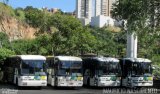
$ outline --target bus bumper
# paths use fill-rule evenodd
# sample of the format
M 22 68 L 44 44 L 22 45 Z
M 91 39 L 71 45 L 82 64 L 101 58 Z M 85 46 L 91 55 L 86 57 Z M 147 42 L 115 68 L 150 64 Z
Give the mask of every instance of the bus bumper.
M 42 81 L 44 80 L 40 81 L 20 81 L 18 82 L 18 86 L 47 86 L 47 81 Z
M 108 86 L 108 87 L 110 86 L 114 87 L 112 86 L 119 87 L 120 85 L 120 81 L 99 81 L 97 86 L 99 87 L 103 87 Z
M 153 82 L 136 82 L 138 83 L 133 83 L 132 86 L 135 87 L 144 86 L 142 87 L 148 86 L 146 87 L 151 86 L 153 86 Z
M 83 82 L 59 82 L 57 86 L 60 87 L 82 87 L 83 86 Z

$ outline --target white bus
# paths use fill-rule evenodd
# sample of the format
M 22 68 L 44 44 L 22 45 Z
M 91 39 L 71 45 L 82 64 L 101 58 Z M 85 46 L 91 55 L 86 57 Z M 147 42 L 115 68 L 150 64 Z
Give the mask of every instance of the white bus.
M 47 62 L 48 66 L 47 70 L 48 80 L 48 84 L 52 86 L 61 87 L 82 87 L 83 83 L 82 68 L 82 59 L 78 57 L 70 56 L 54 56 L 56 57 L 50 56 L 52 57 L 47 57 Z
M 105 87 L 119 87 L 121 83 L 121 67 L 118 59 L 109 57 L 101 57 L 95 56 L 97 57 L 84 57 L 83 60 L 83 69 L 84 75 L 83 73 L 84 77 L 84 85 L 88 86 Z
M 15 84 L 18 86 L 33 86 L 41 88 L 43 86 L 47 86 L 47 78 L 46 74 L 44 70 L 45 68 L 45 64 L 46 58 L 44 56 L 36 55 L 17 55 L 15 56 L 9 57 L 5 60 L 4 67 L 4 79 L 8 81 L 7 82 Z
M 124 58 L 120 60 L 120 61 L 122 68 L 122 86 L 129 87 L 136 87 L 149 86 L 153 86 L 153 79 L 152 72 L 151 61 L 149 59 L 139 58 Z

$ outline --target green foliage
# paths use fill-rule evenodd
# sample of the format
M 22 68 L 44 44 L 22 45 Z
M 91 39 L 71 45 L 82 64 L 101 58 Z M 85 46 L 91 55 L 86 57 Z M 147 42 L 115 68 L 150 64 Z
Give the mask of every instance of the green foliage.
M 160 18 L 159 13 L 159 1 L 157 0 L 148 0 L 146 3 L 146 0 L 119 0 L 114 6 L 112 13 L 113 17 L 119 20 L 127 20 L 127 28 L 128 32 L 136 32 L 136 33 L 138 36 L 138 57 L 141 57 L 150 58 L 150 59 L 155 56 L 158 56 L 160 47 L 159 40 L 159 35 L 160 29 L 159 31 L 160 24 L 158 23 Z
M 7 34 L 2 32 L 0 32 L 0 47 L 3 48 L 1 47 L 6 48 L 10 48 L 10 45 Z
M 160 65 L 152 65 L 153 69 L 154 67 L 153 74 L 153 75 L 158 76 L 160 76 Z
M 94 53 L 95 52 L 97 43 L 96 37 L 92 35 L 90 30 L 88 29 L 90 28 L 85 28 L 80 31 L 78 31 L 77 35 L 74 37 L 77 37 L 76 44 L 76 49 L 77 49 L 79 53 L 76 54 Z
M 36 39 L 26 40 L 21 40 L 23 39 L 19 40 L 16 40 L 12 42 L 12 45 L 14 50 L 16 54 L 36 54 L 47 55 L 52 53 L 52 49 L 50 48 L 52 47 L 50 41 L 51 39 L 49 35 L 40 35 L 42 36 L 38 36 Z
M 40 27 L 44 22 L 44 18 L 43 20 L 44 15 L 43 11 L 40 10 L 36 8 L 34 8 L 30 6 L 29 6 L 24 9 L 25 13 L 26 21 L 27 23 L 34 27 Z
M 35 47 L 33 44 L 34 44 L 34 40 L 24 40 L 20 39 L 22 40 L 17 40 L 12 42 L 12 46 L 14 51 L 15 51 L 16 54 L 36 54 L 35 51 L 36 48 Z
M 154 64 L 156 64 L 160 66 L 160 55 L 154 55 L 156 56 L 152 56 L 151 60 L 152 60 Z
M 158 32 L 160 31 L 155 31 L 158 26 L 160 26 L 160 24 L 157 24 L 158 20 L 159 18 L 160 20 L 160 16 L 158 16 L 159 13 L 157 12 L 159 9 L 158 1 L 156 0 L 148 0 L 146 3 L 146 0 L 119 0 L 119 2 L 117 2 L 114 6 L 112 13 L 115 18 L 119 20 L 124 19 L 122 20 L 127 20 L 127 27 L 129 32 L 136 32 L 137 34 L 146 32 L 153 33 Z
M 91 47 L 94 47 L 95 43 L 94 42 L 96 41 L 94 37 L 89 31 L 89 29 L 85 28 L 83 28 L 80 22 L 81 21 L 79 21 L 71 16 L 65 15 L 63 15 L 57 14 L 52 16 L 52 20 L 50 20 L 53 24 L 53 26 L 57 28 L 58 31 L 54 33 L 53 32 L 52 39 L 54 45 L 53 50 L 54 50 L 54 54 L 58 54 L 73 55 L 78 55 L 80 53 L 84 53 L 92 50 Z
M 36 49 L 34 50 L 39 54 L 46 55 L 53 54 L 52 50 L 53 48 L 52 47 L 53 45 L 51 41 L 52 37 L 51 39 L 51 35 L 45 34 L 38 36 L 35 40 L 34 44 L 32 45 L 35 45 Z
M 18 18 L 19 20 L 24 21 L 25 21 L 25 13 L 23 9 L 22 8 L 19 8 L 15 9 L 15 14 Z
M 0 48 L 0 63 L 3 63 L 1 62 L 7 58 L 5 57 L 8 57 L 12 55 L 15 55 L 15 52 L 5 48 Z
M 123 51 L 125 51 L 126 37 L 126 36 L 125 32 L 120 32 L 114 33 L 110 31 L 109 31 L 105 28 L 94 28 L 93 30 L 92 28 L 93 34 L 96 38 L 98 42 L 97 41 L 96 52 L 99 54 L 109 56 L 123 57 L 125 56 L 125 52 Z

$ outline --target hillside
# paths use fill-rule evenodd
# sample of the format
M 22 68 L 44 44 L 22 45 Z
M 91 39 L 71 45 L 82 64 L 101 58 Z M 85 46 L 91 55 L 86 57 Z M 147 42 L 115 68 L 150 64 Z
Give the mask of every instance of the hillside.
M 14 10 L 10 7 L 1 3 L 0 4 L 0 32 L 5 32 L 8 36 L 11 39 L 9 40 L 24 39 L 31 39 L 35 37 L 35 35 L 34 35 L 37 30 L 34 28 L 33 28 L 24 22 L 23 22 L 16 18 L 15 13 L 14 15 Z

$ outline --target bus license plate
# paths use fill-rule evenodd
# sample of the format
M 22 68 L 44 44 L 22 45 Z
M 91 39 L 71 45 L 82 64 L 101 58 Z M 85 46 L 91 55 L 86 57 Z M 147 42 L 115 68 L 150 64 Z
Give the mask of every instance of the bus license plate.
M 73 85 L 73 83 L 70 83 L 70 85 Z

